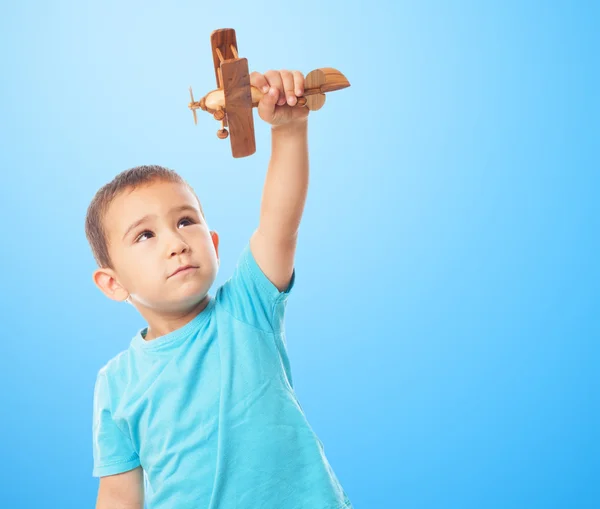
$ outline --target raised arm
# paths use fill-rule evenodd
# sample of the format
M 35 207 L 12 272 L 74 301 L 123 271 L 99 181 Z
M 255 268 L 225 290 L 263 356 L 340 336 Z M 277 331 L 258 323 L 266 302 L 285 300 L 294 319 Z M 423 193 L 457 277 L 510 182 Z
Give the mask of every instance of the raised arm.
M 250 248 L 257 263 L 270 281 L 281 291 L 285 291 L 290 283 L 293 270 L 299 228 L 307 196 L 309 173 L 309 164 L 307 135 L 309 109 L 296 106 L 297 96 L 304 94 L 304 78 L 299 71 L 269 71 L 263 75 L 256 73 L 251 74 L 251 84 L 266 92 L 258 106 L 259 117 L 271 125 L 271 139 L 272 151 L 263 190 L 260 213 L 259 226 L 250 239 Z

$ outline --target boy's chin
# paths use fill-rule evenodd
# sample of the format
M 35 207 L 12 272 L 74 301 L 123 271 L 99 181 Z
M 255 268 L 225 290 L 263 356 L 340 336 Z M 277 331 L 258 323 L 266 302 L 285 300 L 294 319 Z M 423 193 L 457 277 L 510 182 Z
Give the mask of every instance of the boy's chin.
M 201 303 L 207 295 L 210 287 L 205 284 L 191 285 L 191 284 L 178 289 L 176 292 L 172 292 L 167 301 L 162 302 L 166 308 L 167 307 L 179 309 L 189 309 Z
M 203 301 L 212 285 L 212 281 L 207 281 L 202 278 L 189 278 L 188 280 L 176 285 L 166 285 L 152 290 L 152 295 L 146 294 L 146 298 L 139 294 L 135 297 L 138 304 L 153 312 L 178 313 L 185 312 L 191 310 Z

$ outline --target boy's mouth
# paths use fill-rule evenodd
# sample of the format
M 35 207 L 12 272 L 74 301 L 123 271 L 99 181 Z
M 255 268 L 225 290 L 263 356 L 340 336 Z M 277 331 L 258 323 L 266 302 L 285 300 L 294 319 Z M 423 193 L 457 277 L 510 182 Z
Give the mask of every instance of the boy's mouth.
M 183 274 L 187 273 L 192 272 L 197 269 L 198 269 L 198 267 L 193 265 L 183 265 L 173 272 L 169 277 L 169 278 L 174 276 L 178 274 Z

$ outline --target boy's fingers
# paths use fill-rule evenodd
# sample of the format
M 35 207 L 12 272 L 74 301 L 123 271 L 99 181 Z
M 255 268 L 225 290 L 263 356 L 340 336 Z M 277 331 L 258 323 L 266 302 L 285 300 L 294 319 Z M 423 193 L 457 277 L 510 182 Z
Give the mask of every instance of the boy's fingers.
M 260 73 L 255 71 L 250 74 L 250 84 L 264 93 L 267 93 L 269 89 L 269 84 L 266 78 Z
M 269 121 L 273 118 L 275 110 L 277 104 L 278 94 L 276 88 L 270 88 L 266 94 L 263 97 L 258 104 L 258 112 L 260 117 L 264 120 Z
M 297 100 L 296 98 L 294 84 L 294 76 L 290 71 L 283 70 L 280 72 L 283 84 L 284 96 L 287 103 L 291 106 L 295 105 Z
M 303 74 L 299 71 L 295 71 L 293 72 L 294 84 L 294 88 L 296 96 L 299 97 L 303 95 L 304 93 L 304 78 Z
M 276 90 L 277 100 L 277 105 L 282 105 L 286 103 L 286 100 L 284 92 L 282 78 L 280 73 L 276 71 L 271 70 L 264 74 L 270 86 Z

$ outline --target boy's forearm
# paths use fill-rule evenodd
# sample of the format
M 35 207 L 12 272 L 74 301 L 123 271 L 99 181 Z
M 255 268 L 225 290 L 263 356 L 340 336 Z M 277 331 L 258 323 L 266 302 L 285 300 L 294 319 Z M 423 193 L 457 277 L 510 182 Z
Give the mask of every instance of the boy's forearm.
M 303 212 L 307 195 L 309 175 L 308 134 L 308 120 L 304 120 L 281 126 L 271 127 L 272 150 L 262 195 L 259 230 L 263 233 L 276 241 L 288 239 L 297 235 Z

